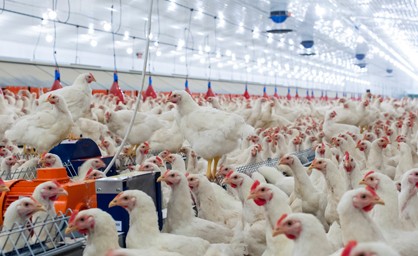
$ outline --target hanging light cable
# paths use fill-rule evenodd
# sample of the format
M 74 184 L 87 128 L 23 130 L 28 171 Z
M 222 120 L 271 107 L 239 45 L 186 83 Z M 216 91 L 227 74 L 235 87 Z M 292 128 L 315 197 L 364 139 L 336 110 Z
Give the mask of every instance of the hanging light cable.
M 132 118 L 131 119 L 128 128 L 122 141 L 120 146 L 112 159 L 110 163 L 109 163 L 104 171 L 104 174 L 107 174 L 113 166 L 117 158 L 120 154 L 122 151 L 128 137 L 132 129 L 140 104 L 141 104 L 142 92 L 144 88 L 145 82 L 145 76 L 148 58 L 149 47 L 150 39 L 147 35 L 146 40 L 145 51 L 141 77 L 141 88 L 137 98 Z M 149 0 L 149 7 L 148 20 L 151 21 L 152 13 L 153 0 Z M 147 32 L 148 36 L 151 32 L 151 22 L 148 23 Z

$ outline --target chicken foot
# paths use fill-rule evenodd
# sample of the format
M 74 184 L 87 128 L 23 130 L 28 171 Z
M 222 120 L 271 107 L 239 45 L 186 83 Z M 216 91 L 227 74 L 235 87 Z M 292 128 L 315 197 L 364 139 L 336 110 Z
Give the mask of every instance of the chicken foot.
M 208 162 L 206 176 L 210 181 L 212 179 L 211 175 L 212 177 L 212 168 L 211 170 L 213 159 L 209 159 Z
M 217 168 L 218 163 L 221 158 L 222 157 L 217 156 L 219 157 L 215 157 L 214 159 L 214 163 L 213 165 L 212 172 L 211 181 L 212 181 L 216 180 Z

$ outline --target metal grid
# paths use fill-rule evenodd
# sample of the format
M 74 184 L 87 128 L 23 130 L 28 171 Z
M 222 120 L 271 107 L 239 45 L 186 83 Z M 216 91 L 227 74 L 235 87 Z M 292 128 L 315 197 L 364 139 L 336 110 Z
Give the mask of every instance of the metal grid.
M 55 216 L 51 216 L 49 215 L 44 218 L 38 218 L 33 221 L 27 221 L 24 225 L 14 224 L 10 229 L 0 232 L 0 243 L 1 248 L 0 255 L 6 256 L 15 255 L 61 255 L 66 251 L 73 250 L 81 247 L 85 243 L 86 237 L 81 235 L 72 233 L 65 235 L 64 231 L 68 224 L 68 215 L 72 215 L 70 209 L 64 214 L 60 213 Z
M 270 158 L 266 160 L 261 162 L 238 167 L 236 171 L 247 174 L 247 175 L 251 176 L 252 173 L 258 171 L 258 170 L 261 166 L 265 166 L 274 167 L 276 166 L 279 160 L 279 158 L 274 158 L 272 159 Z M 306 166 L 310 165 L 313 160 L 315 157 L 315 151 L 311 149 L 293 153 L 291 154 L 297 156 L 303 165 Z

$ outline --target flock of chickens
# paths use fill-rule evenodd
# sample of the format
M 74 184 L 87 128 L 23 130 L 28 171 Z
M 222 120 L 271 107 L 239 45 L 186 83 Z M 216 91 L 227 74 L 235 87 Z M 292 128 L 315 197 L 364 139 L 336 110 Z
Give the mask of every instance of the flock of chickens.
M 325 256 L 333 255 L 350 256 L 409 256 L 418 255 L 416 240 L 418 233 L 418 137 L 416 119 L 418 110 L 415 99 L 391 99 L 368 94 L 360 101 L 343 98 L 333 101 L 257 97 L 247 100 L 242 97 L 217 96 L 206 99 L 202 96 L 192 96 L 185 91 L 175 91 L 169 94 L 159 94 L 157 98 L 147 98 L 141 106 L 125 147 L 121 142 L 131 118 L 136 97 L 127 97 L 124 103 L 113 95 L 93 94 L 89 84 L 95 81 L 93 74 L 89 73 L 78 76 L 73 85 L 41 95 L 38 99 L 25 90 L 16 94 L 6 91 L 0 97 L 0 167 L 3 179 L 15 178 L 23 169 L 39 166 L 58 167 L 63 165 L 58 156 L 47 152 L 66 138 L 90 138 L 95 141 L 104 155 L 114 155 L 119 147 L 123 147 L 123 154 L 135 160 L 133 165 L 120 169 L 120 175 L 131 175 L 143 171 L 161 172 L 160 180 L 163 191 L 163 205 L 168 211 L 162 232 L 158 229 L 156 209 L 152 199 L 140 190 L 124 190 L 112 200 L 108 207 L 123 207 L 130 214 L 130 228 L 126 238 L 126 249 L 119 246 L 115 222 L 109 214 L 99 209 L 90 209 L 72 213 L 66 233 L 77 231 L 88 236 L 83 255 L 183 255 L 187 256 L 206 255 L 302 256 L 306 255 Z M 31 198 L 21 198 L 10 205 L 5 214 L 3 231 L 9 229 L 16 223 L 22 225 L 30 218 L 46 212 L 53 217 L 53 203 L 57 196 L 67 194 L 55 181 L 39 184 Z M 106 176 L 98 169 L 106 166 L 98 159 L 91 159 L 82 166 L 74 182 L 90 179 L 96 179 Z M 280 159 L 275 167 L 262 166 L 252 173 L 238 172 L 237 167 L 258 163 L 269 159 Z M 315 159 L 308 168 L 293 153 L 315 149 Z M 9 241 L 0 240 L 4 252 L 10 249 Z M 7 187 L 0 184 L 0 189 L 7 192 Z

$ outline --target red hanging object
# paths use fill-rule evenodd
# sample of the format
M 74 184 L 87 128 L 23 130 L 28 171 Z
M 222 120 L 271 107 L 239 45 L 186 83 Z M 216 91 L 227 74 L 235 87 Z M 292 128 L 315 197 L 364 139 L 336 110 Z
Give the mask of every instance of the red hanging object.
M 207 99 L 210 97 L 215 97 L 215 95 L 211 88 L 211 83 L 209 80 L 208 85 L 208 89 L 204 98 Z
M 248 93 L 248 89 L 246 84 L 245 87 L 245 91 L 243 95 L 247 100 L 250 99 L 250 94 Z
M 295 98 L 298 100 L 300 98 L 298 92 L 298 88 L 296 88 Z
M 118 81 L 118 76 L 116 70 L 114 73 L 114 80 L 112 85 L 109 91 L 111 94 L 115 95 L 118 99 L 118 103 L 120 102 L 125 103 L 124 95 L 122 91 L 119 86 Z
M 275 87 L 274 93 L 273 97 L 278 98 L 276 99 L 280 98 L 277 92 L 277 87 Z
M 288 99 L 286 100 L 291 100 L 292 98 L 292 96 L 290 94 L 290 88 L 288 88 L 288 92 L 286 98 Z
M 55 72 L 55 79 L 53 85 L 51 87 L 50 91 L 52 91 L 63 88 L 62 84 L 60 82 L 60 73 L 58 69 L 56 69 Z
M 266 90 L 266 86 L 264 86 L 263 91 L 263 98 L 269 98 L 269 96 L 267 94 Z
M 338 94 L 338 92 L 336 92 L 335 100 L 338 100 L 339 99 Z
M 309 94 L 309 90 L 307 90 L 306 93 L 306 97 L 305 97 L 309 102 L 311 99 L 311 98 Z
M 150 75 L 149 80 L 149 84 L 147 89 L 143 97 L 143 101 L 147 100 L 145 99 L 149 97 L 156 99 L 154 98 L 157 98 L 156 92 L 154 90 L 152 84 L 152 78 Z
M 325 91 L 325 95 L 324 100 L 327 101 L 328 101 L 327 91 L 326 93 Z

